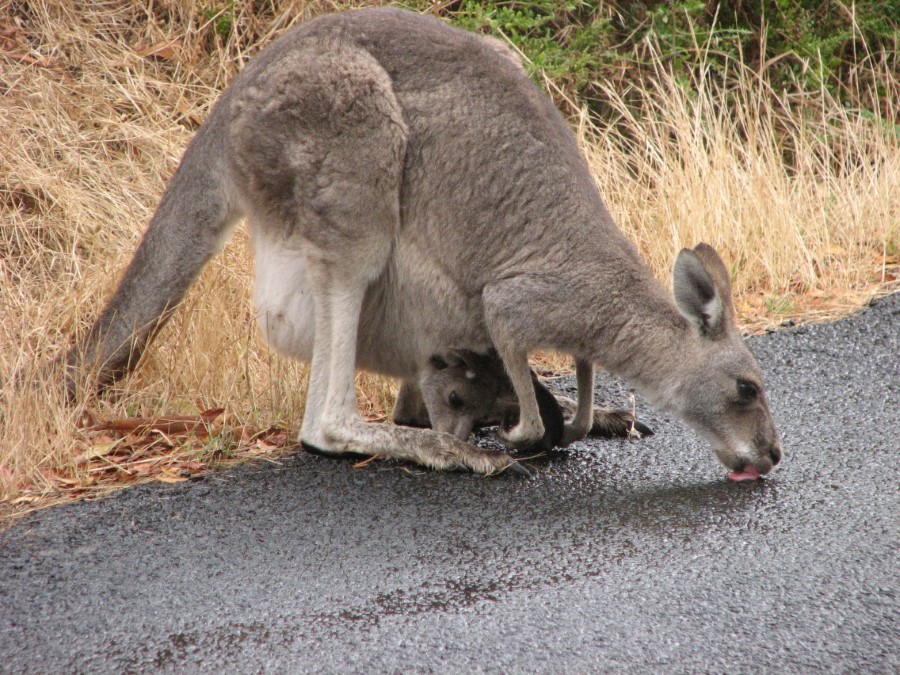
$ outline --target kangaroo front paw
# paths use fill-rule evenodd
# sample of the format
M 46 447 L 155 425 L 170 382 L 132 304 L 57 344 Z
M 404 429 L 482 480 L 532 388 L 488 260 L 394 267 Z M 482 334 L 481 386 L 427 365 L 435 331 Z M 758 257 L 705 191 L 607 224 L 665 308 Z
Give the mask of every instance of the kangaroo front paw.
M 518 422 L 518 415 L 514 413 L 507 413 L 497 431 L 498 438 L 507 447 L 526 452 L 545 452 L 552 449 L 557 444 L 545 434 L 543 428 L 531 429 Z
M 614 437 L 639 437 L 653 435 L 652 429 L 636 419 L 630 411 L 621 409 L 610 410 L 606 409 L 595 409 L 594 416 L 594 422 L 588 436 L 609 438 Z

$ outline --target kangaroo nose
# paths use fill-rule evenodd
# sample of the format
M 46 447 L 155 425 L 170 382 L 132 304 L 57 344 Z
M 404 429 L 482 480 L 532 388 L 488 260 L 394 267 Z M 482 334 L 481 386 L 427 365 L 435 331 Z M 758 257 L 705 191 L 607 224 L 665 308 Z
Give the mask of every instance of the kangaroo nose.
M 778 465 L 782 458 L 782 451 L 779 446 L 775 445 L 770 450 L 770 455 L 772 462 L 773 466 Z

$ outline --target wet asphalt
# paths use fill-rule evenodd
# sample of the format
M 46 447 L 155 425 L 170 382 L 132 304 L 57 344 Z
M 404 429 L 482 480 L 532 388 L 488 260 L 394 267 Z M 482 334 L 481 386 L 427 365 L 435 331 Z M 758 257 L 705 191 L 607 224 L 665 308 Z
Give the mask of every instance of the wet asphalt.
M 259 463 L 180 485 L 143 485 L 98 502 L 72 504 L 36 513 L 0 534 L 0 672 L 645 672 L 896 673 L 900 670 L 900 503 L 900 293 L 837 323 L 795 328 L 749 339 L 768 378 L 769 399 L 788 454 L 772 477 L 752 484 L 730 484 L 713 456 L 688 429 L 638 400 L 638 413 L 657 433 L 640 441 L 592 440 L 549 460 L 532 463 L 533 480 L 425 472 L 381 461 L 357 470 L 352 464 L 299 453 L 280 464 Z M 601 377 L 597 397 L 623 406 L 628 390 Z

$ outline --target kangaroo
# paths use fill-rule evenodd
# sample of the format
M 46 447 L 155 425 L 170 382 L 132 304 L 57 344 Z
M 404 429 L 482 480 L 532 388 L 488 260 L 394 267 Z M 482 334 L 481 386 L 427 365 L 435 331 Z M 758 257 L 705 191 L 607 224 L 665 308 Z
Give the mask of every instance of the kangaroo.
M 452 350 L 448 354 L 432 356 L 429 368 L 422 374 L 418 388 L 401 387 L 393 415 L 394 423 L 435 429 L 452 433 L 465 441 L 476 427 L 499 425 L 511 417 L 518 417 L 518 405 L 512 386 L 495 351 L 479 354 L 465 350 Z M 564 396 L 554 396 L 532 371 L 532 376 L 545 433 L 542 445 L 546 448 L 568 445 L 565 432 L 579 425 L 572 420 L 577 417 L 578 402 Z M 593 407 L 593 422 L 585 435 L 604 437 L 653 435 L 653 430 L 634 418 L 632 412 Z M 593 392 L 593 382 L 584 389 Z
M 653 403 L 682 417 L 709 441 L 718 459 L 738 477 L 757 477 L 770 471 L 783 455 L 757 364 L 735 327 L 728 271 L 717 253 L 705 243 L 678 253 L 673 270 L 674 297 L 653 278 L 636 249 L 612 221 L 566 120 L 519 66 L 488 40 L 430 18 L 389 7 L 326 15 L 294 27 L 252 59 L 223 94 L 189 146 L 124 276 L 90 331 L 67 355 L 70 392 L 93 371 L 101 387 L 130 370 L 210 258 L 218 252 L 241 217 L 249 221 L 256 264 L 254 296 L 262 335 L 274 349 L 311 362 L 307 401 L 299 439 L 307 448 L 329 455 L 356 453 L 403 458 L 437 469 L 467 468 L 479 473 L 528 472 L 506 453 L 477 448 L 446 432 L 364 423 L 355 405 L 354 374 L 358 367 L 415 382 L 433 355 L 460 348 L 483 353 L 495 346 L 520 405 L 519 423 L 499 434 L 509 448 L 527 448 L 545 434 L 527 357 L 534 349 L 553 349 L 576 357 L 580 401 L 590 402 L 594 363 L 627 380 Z M 583 404 L 580 433 L 594 408 Z

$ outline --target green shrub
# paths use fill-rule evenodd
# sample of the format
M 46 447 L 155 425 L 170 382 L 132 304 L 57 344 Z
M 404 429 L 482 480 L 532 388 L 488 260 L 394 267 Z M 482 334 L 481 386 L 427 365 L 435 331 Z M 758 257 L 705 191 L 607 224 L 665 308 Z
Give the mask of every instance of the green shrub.
M 650 74 L 661 65 L 671 69 L 688 88 L 701 74 L 715 77 L 740 63 L 766 75 L 775 92 L 798 95 L 826 92 L 849 107 L 862 108 L 887 119 L 893 105 L 885 105 L 887 98 L 893 95 L 898 77 L 898 23 L 900 0 L 862 0 L 851 6 L 832 0 L 761 0 L 752 3 L 733 0 L 728 3 L 698 0 L 647 1 L 641 0 L 602 2 L 595 0 L 473 1 L 463 0 L 445 4 L 439 12 L 463 28 L 505 37 L 527 57 L 532 75 L 545 73 L 559 86 L 583 99 L 595 113 L 602 116 L 605 110 L 601 82 L 623 91 L 637 74 Z M 421 10 L 433 6 L 428 0 L 411 0 L 405 4 Z

